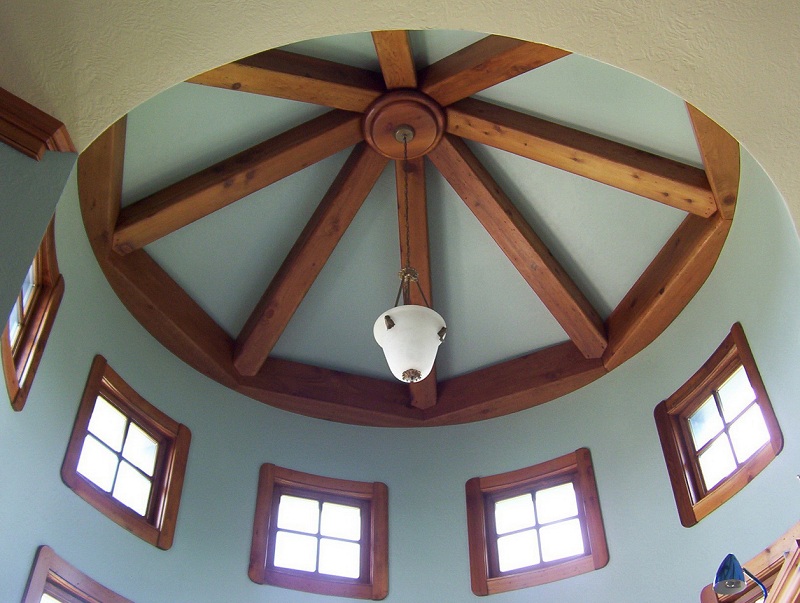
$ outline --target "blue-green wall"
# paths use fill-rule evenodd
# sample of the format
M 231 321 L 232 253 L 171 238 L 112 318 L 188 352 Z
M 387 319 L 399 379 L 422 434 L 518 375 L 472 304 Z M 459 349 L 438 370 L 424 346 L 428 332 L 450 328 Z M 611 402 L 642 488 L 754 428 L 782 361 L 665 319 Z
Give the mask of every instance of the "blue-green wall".
M 416 430 L 363 428 L 319 421 L 280 411 L 235 394 L 197 373 L 172 356 L 129 315 L 105 281 L 90 250 L 80 218 L 74 171 L 58 204 L 57 247 L 67 291 L 27 405 L 20 414 L 0 403 L 0 601 L 20 600 L 36 548 L 44 543 L 95 579 L 139 603 L 279 601 L 289 603 L 315 601 L 321 597 L 252 584 L 246 574 L 259 465 L 266 462 L 323 475 L 388 483 L 390 496 L 390 602 L 405 603 L 473 601 L 468 572 L 464 492 L 466 479 L 531 465 L 587 445 L 592 451 L 610 554 L 606 569 L 548 585 L 491 597 L 499 603 L 548 601 L 625 603 L 694 601 L 726 552 L 747 560 L 798 520 L 798 458 L 800 326 L 800 246 L 783 201 L 753 159 L 745 155 L 739 208 L 730 236 L 713 275 L 675 323 L 645 351 L 603 379 L 561 399 L 514 415 L 471 425 Z M 160 551 L 126 532 L 71 492 L 60 480 L 60 466 L 90 363 L 98 352 L 146 399 L 192 429 L 192 445 L 174 545 L 169 551 Z M 737 320 L 742 322 L 784 432 L 785 447 L 781 455 L 744 490 L 697 526 L 686 530 L 679 523 L 652 416 L 653 407 L 685 381 L 712 352 Z M 0 144 L 0 229 L 4 262 L 13 269 L 0 279 L 0 301 L 7 307 L 47 221 L 46 217 L 73 158 L 51 154 L 32 168 Z M 35 211 L 22 211 L 33 189 L 43 191 Z

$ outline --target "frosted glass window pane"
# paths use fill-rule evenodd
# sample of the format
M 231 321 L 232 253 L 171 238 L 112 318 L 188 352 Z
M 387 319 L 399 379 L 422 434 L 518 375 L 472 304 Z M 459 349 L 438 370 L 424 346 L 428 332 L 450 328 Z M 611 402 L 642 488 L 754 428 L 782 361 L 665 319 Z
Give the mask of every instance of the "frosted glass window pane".
M 113 497 L 133 510 L 140 515 L 145 516 L 147 511 L 147 506 L 149 499 L 151 487 L 151 482 L 128 463 L 123 461 L 120 465 L 116 482 L 114 486 Z
M 536 532 L 535 530 L 529 530 L 501 537 L 497 539 L 499 571 L 503 572 L 508 571 L 538 564 L 540 560 Z
M 131 423 L 125 442 L 122 456 L 150 476 L 152 476 L 154 469 L 158 444 L 155 440 L 134 423 Z
M 530 494 L 523 495 L 497 501 L 495 503 L 495 525 L 497 534 L 503 534 L 525 528 L 533 527 L 535 524 L 535 515 L 534 511 L 533 500 Z
M 537 491 L 535 495 L 536 510 L 539 524 L 548 523 L 570 517 L 575 517 L 578 513 L 576 496 L 573 484 L 572 482 Z
M 88 430 L 111 448 L 117 452 L 121 451 L 127 421 L 127 417 L 102 397 L 98 395 L 88 426 Z
M 763 415 L 759 406 L 754 404 L 730 426 L 729 433 L 736 457 L 739 463 L 743 463 L 765 444 L 769 441 L 770 437 Z
M 736 371 L 718 390 L 720 398 L 722 411 L 725 421 L 729 423 L 751 403 L 755 400 L 755 393 L 751 386 L 743 367 L 739 367 Z
M 359 578 L 360 574 L 360 562 L 361 548 L 358 543 L 323 538 L 320 542 L 319 573 L 350 578 Z
M 703 453 L 699 457 L 699 462 L 704 481 L 707 489 L 709 490 L 723 479 L 732 473 L 736 469 L 736 465 L 727 434 L 723 434 Z
M 539 531 L 542 553 L 542 561 L 547 562 L 585 553 L 579 518 L 577 518 L 542 527 Z
M 313 572 L 316 570 L 317 546 L 317 538 L 313 536 L 277 531 L 276 536 L 274 563 L 276 567 Z
M 279 506 L 277 528 L 292 530 L 312 534 L 317 534 L 319 526 L 319 502 L 316 500 L 297 497 L 286 495 L 281 495 Z
M 77 472 L 84 476 L 106 492 L 110 492 L 113 485 L 118 463 L 118 457 L 91 435 L 87 434 L 82 447 L 77 468 Z
M 33 292 L 34 288 L 34 266 L 32 265 L 29 269 L 26 275 L 22 285 L 21 291 L 22 295 L 23 307 L 27 309 L 28 302 L 29 302 Z
M 320 533 L 324 536 L 328 536 L 356 541 L 361 539 L 361 508 L 325 502 L 322 506 L 321 525 Z
M 695 445 L 695 449 L 698 450 L 723 430 L 723 423 L 713 397 L 709 397 L 698 410 L 689 417 L 689 422 L 693 439 Z
M 9 340 L 13 346 L 15 343 L 20 330 L 19 313 L 19 303 L 17 298 L 14 304 L 10 315 L 8 323 L 9 327 Z
M 40 603 L 61 603 L 59 600 L 46 593 L 44 593 L 40 599 Z

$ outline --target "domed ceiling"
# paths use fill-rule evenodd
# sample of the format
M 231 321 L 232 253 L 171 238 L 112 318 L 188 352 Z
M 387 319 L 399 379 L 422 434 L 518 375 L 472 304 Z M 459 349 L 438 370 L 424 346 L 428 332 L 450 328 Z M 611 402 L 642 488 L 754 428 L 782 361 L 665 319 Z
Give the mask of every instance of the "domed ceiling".
M 354 34 L 304 42 L 255 55 L 200 75 L 149 100 L 103 134 L 79 159 L 79 185 L 85 224 L 98 260 L 119 297 L 156 338 L 190 365 L 227 386 L 269 404 L 316 417 L 360 424 L 410 426 L 455 423 L 501 415 L 551 400 L 601 377 L 648 345 L 679 313 L 710 274 L 731 224 L 738 185 L 738 144 L 714 123 L 671 93 L 621 70 L 555 48 L 511 39 L 463 32 L 417 31 Z M 409 255 L 426 297 L 448 324 L 432 376 L 410 386 L 394 380 L 372 335 L 373 322 L 396 299 L 398 271 Z M 407 122 L 415 129 L 406 164 L 393 132 Z M 405 240 L 404 184 L 408 175 L 408 244 Z

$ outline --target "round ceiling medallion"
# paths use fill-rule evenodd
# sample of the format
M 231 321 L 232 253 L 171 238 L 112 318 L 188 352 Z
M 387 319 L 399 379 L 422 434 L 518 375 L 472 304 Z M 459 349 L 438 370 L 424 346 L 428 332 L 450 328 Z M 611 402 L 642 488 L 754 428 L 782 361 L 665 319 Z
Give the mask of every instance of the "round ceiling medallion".
M 441 106 L 425 94 L 412 90 L 395 90 L 387 93 L 378 98 L 366 111 L 362 124 L 365 141 L 375 150 L 382 155 L 391 159 L 399 160 L 404 158 L 404 145 L 395 135 L 400 126 L 409 126 L 413 131 L 413 137 L 408 140 L 408 159 L 414 159 L 425 155 L 435 148 L 442 136 L 445 126 L 445 115 Z

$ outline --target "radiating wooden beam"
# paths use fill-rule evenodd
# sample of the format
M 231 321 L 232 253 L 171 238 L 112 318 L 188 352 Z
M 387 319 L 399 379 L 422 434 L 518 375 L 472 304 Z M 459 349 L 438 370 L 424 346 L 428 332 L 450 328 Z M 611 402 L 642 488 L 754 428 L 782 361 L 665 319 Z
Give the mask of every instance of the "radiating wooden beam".
M 426 425 L 462 423 L 486 419 L 511 413 L 544 403 L 571 392 L 603 376 L 607 372 L 600 359 L 588 359 L 569 341 L 524 356 L 441 382 L 439 386 L 438 405 L 426 411 Z
M 609 342 L 603 360 L 608 371 L 615 368 L 649 345 L 679 314 L 703 284 L 714 267 L 731 225 L 731 221 L 716 215 L 708 220 L 689 214 L 609 317 L 607 321 Z
M 32 158 L 41 160 L 46 150 L 72 152 L 77 152 L 64 124 L 58 120 L 34 106 L 4 89 L 0 87 L 0 142 L 4 143 Z
M 269 50 L 216 68 L 187 80 L 193 83 L 328 106 L 332 108 L 362 112 L 385 90 L 380 74 L 367 70 L 281 50 Z
M 378 31 L 372 32 L 372 36 L 386 86 L 390 90 L 401 88 L 417 88 L 417 77 L 408 32 L 403 30 L 394 30 L 392 31 Z
M 571 53 L 560 49 L 506 37 L 491 35 L 446 57 L 426 68 L 420 75 L 420 90 L 433 98 L 444 107 L 499 83 L 563 57 Z
M 121 195 L 125 140 L 125 122 L 124 118 L 106 130 L 78 159 L 78 183 L 82 214 L 90 243 L 102 269 L 112 287 L 131 313 L 165 346 L 199 371 L 230 387 L 236 386 L 232 361 L 233 340 L 208 315 L 151 257 L 141 250 L 124 257 L 111 252 L 111 235 L 119 206 Z
M 359 115 L 350 112 L 334 111 L 304 123 L 277 136 L 248 149 L 126 207 L 121 211 L 113 239 L 114 251 L 124 254 L 140 248 L 168 234 L 335 153 L 355 144 L 362 138 Z
M 409 289 L 409 296 L 404 298 L 404 304 L 433 305 L 430 266 L 430 260 L 424 158 L 408 160 L 408 218 L 405 211 L 405 174 L 402 161 L 395 161 L 401 258 L 401 267 L 406 266 L 409 261 L 411 266 L 417 270 L 419 277 L 419 289 L 414 283 Z M 436 371 L 435 366 L 430 375 L 420 382 L 410 384 L 412 406 L 423 409 L 436 405 L 437 393 Z M 406 240 L 406 228 L 408 224 L 408 246 Z
M 740 176 L 740 151 L 738 142 L 714 121 L 690 104 L 686 103 L 699 149 L 703 160 L 707 177 L 714 195 L 715 202 L 720 213 L 725 219 L 732 219 L 734 214 L 737 200 Z
M 461 139 L 446 134 L 436 149 L 428 156 L 475 215 L 576 345 L 587 358 L 599 358 L 607 345 L 604 325 L 599 315 L 516 208 Z
M 540 162 L 665 204 L 704 217 L 712 215 L 717 208 L 709 183 L 703 170 L 557 124 L 474 99 L 467 99 L 447 108 L 447 128 L 450 133 Z
M 251 377 L 258 373 L 288 323 L 379 177 L 388 160 L 371 149 L 364 143 L 360 143 L 353 151 L 256 306 L 237 338 L 234 363 L 240 374 Z

